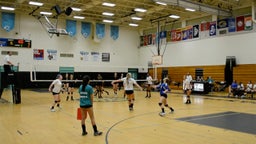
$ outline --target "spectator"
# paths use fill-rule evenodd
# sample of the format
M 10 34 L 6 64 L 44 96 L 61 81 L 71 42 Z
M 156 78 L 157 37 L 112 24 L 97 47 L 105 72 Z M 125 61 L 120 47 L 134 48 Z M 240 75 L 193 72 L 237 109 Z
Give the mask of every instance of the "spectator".
M 246 84 L 245 95 L 250 94 L 251 94 L 251 97 L 253 97 L 253 85 L 251 81 L 248 81 L 247 86 Z
M 228 95 L 229 97 L 232 93 L 234 97 L 235 96 L 237 95 L 237 91 L 238 85 L 236 81 L 237 80 L 234 80 L 231 85 L 229 89 L 229 95 Z
M 237 92 L 238 96 L 240 96 L 241 98 L 245 98 L 244 94 L 245 92 L 245 88 L 242 82 L 239 82 L 239 85 L 237 87 L 238 94 Z

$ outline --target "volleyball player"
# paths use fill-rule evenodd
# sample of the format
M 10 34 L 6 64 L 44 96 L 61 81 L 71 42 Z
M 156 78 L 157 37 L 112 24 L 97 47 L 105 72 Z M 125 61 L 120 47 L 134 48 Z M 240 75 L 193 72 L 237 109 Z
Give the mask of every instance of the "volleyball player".
M 185 104 L 191 104 L 190 95 L 192 90 L 192 86 L 190 80 L 188 79 L 187 78 L 184 82 L 184 89 L 187 96 L 186 95 L 186 100 Z
M 167 92 L 170 92 L 171 91 L 168 85 L 169 81 L 169 79 L 168 78 L 164 78 L 163 81 L 163 83 L 159 84 L 156 88 L 160 90 L 160 96 L 159 105 L 161 108 L 161 112 L 159 114 L 160 116 L 164 116 L 165 115 L 165 111 L 164 107 L 168 107 L 171 111 L 172 113 L 174 110 L 174 109 L 168 105 L 167 100 Z
M 102 135 L 102 132 L 98 131 L 97 128 L 94 116 L 93 107 L 93 88 L 89 84 L 90 79 L 89 76 L 84 76 L 83 79 L 83 81 L 80 87 L 79 86 L 80 101 L 80 105 L 82 117 L 81 123 L 82 131 L 82 136 L 87 135 L 86 127 L 85 122 L 85 121 L 87 117 L 87 113 L 88 113 L 91 121 L 91 123 L 93 127 L 94 132 L 94 136 L 97 136 Z
M 66 92 L 67 96 L 66 97 L 66 101 L 70 100 L 69 99 L 69 93 L 70 95 L 69 90 L 69 82 L 67 81 L 65 82 L 64 83 L 64 92 Z M 64 79 L 65 80 L 69 80 L 69 75 L 70 74 L 66 73 Z
M 68 101 L 70 95 L 71 98 L 71 101 L 74 101 L 74 95 L 73 97 L 74 93 L 75 81 L 70 81 L 68 84 L 68 95 L 66 100 Z M 73 74 L 70 74 L 70 75 L 69 79 L 72 80 L 74 80 L 74 78 Z
M 131 76 L 131 73 L 127 73 L 126 77 L 125 77 L 121 79 L 112 81 L 112 85 L 113 83 L 122 82 L 123 82 L 124 87 L 125 91 L 125 93 L 127 96 L 128 100 L 129 110 L 132 111 L 133 109 L 135 97 L 134 99 L 134 90 L 133 85 L 135 85 L 141 90 L 142 90 L 141 86 L 138 84 L 137 83 Z
M 61 83 L 62 78 L 63 78 L 61 74 L 58 74 L 56 78 L 51 84 L 49 87 L 49 91 L 53 93 L 52 94 L 54 99 L 54 101 L 50 110 L 52 111 L 50 112 L 55 112 L 55 109 L 54 108 L 57 103 L 57 107 L 61 108 L 60 107 L 60 100 L 61 102 L 60 97 L 60 93 L 62 90 L 62 81 Z
M 152 81 L 153 80 L 151 76 L 148 74 L 147 75 L 147 79 L 146 77 L 147 82 L 147 86 L 146 97 L 144 98 L 150 98 L 151 96 L 151 85 L 153 84 Z

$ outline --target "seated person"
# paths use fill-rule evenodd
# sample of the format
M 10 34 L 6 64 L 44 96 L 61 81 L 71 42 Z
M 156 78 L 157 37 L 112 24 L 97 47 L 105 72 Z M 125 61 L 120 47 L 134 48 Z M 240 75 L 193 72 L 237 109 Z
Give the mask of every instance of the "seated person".
M 214 85 L 214 81 L 211 77 L 210 75 L 208 78 L 207 76 L 207 81 L 209 84 L 210 90 L 213 91 Z
M 249 94 L 253 95 L 253 85 L 251 81 L 248 81 L 247 86 L 246 84 L 245 95 L 247 94 Z
M 243 83 L 241 82 L 240 81 L 237 87 L 237 95 L 241 97 L 241 98 L 245 98 L 244 93 L 245 93 L 245 89 Z
M 230 88 L 229 93 L 229 97 L 232 92 L 233 96 L 234 96 L 238 95 L 238 91 L 237 87 L 238 89 L 238 85 L 236 81 L 237 80 L 234 80 L 231 85 Z
M 253 99 L 253 95 L 256 91 L 256 80 L 253 86 L 251 98 Z

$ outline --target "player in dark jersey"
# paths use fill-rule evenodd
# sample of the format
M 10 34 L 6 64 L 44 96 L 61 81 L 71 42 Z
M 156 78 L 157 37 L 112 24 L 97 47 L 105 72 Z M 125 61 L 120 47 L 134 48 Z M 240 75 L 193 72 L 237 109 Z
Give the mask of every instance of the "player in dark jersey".
M 175 110 L 167 104 L 167 92 L 170 92 L 171 90 L 168 86 L 169 79 L 168 78 L 164 78 L 166 79 L 163 79 L 163 83 L 159 84 L 156 88 L 160 90 L 160 96 L 159 105 L 161 108 L 161 112 L 159 114 L 160 116 L 164 116 L 165 115 L 165 111 L 164 107 L 168 107 L 171 111 L 172 112 Z

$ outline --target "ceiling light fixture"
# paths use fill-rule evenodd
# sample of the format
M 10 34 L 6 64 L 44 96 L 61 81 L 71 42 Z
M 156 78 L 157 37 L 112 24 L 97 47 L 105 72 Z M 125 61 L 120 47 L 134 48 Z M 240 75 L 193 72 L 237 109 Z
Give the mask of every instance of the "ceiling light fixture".
M 2 6 L 1 9 L 4 10 L 8 10 L 12 11 L 16 9 L 15 8 Z
M 79 19 L 85 19 L 85 17 L 81 16 L 75 16 L 72 18 Z
M 104 2 L 103 4 L 102 2 L 102 5 L 110 7 L 113 7 L 117 5 L 113 3 Z
M 28 3 L 31 5 L 39 6 L 43 6 L 43 3 L 31 1 Z
M 142 20 L 142 18 L 138 17 L 131 17 L 131 19 L 136 20 Z
M 102 15 L 111 16 L 113 16 L 115 14 L 107 12 L 103 12 Z
M 167 4 L 166 3 L 157 1 L 156 3 L 160 5 L 162 5 L 166 6 Z
M 134 11 L 141 12 L 146 12 L 148 10 L 140 8 L 135 8 Z
M 168 17 L 176 19 L 180 18 L 180 16 L 176 15 L 171 15 Z
M 73 11 L 81 11 L 81 9 L 79 8 L 71 7 Z
M 185 8 L 185 10 L 193 12 L 197 10 L 190 8 Z
M 103 22 L 108 23 L 113 23 L 113 20 L 103 20 Z
M 139 24 L 130 23 L 129 26 L 137 27 L 138 25 Z
M 52 15 L 52 13 L 50 12 L 43 12 L 43 11 L 39 13 L 42 15 Z

